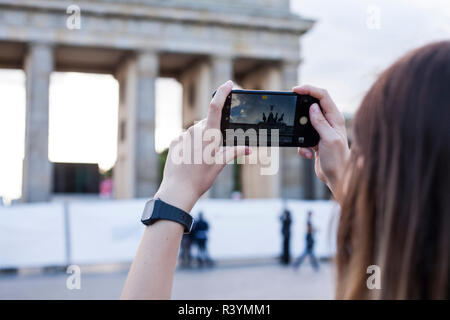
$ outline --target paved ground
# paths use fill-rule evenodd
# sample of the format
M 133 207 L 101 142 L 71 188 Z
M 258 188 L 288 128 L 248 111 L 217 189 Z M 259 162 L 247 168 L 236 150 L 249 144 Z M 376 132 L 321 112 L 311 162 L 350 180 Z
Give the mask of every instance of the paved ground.
M 232 266 L 198 270 L 176 270 L 173 294 L 174 299 L 333 299 L 334 282 L 333 267 L 330 263 L 323 263 L 319 272 L 315 273 L 307 263 L 298 271 L 273 264 L 246 266 Z M 94 270 L 85 271 L 82 266 L 81 290 L 67 290 L 66 285 L 67 274 L 63 273 L 47 274 L 11 275 L 0 275 L 0 299 L 118 299 L 127 273 L 125 267 L 120 270 L 99 272 Z

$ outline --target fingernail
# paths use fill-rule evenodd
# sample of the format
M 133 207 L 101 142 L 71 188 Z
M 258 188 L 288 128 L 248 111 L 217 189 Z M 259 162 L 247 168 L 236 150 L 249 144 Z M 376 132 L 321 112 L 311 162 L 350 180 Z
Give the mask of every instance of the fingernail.
M 317 113 L 319 111 L 319 107 L 318 107 L 317 103 L 314 103 L 311 107 L 313 112 Z
M 228 80 L 226 83 L 226 85 L 233 85 L 233 81 L 232 80 Z
M 309 151 L 306 152 L 306 157 L 309 159 L 311 159 L 312 155 L 313 154 Z

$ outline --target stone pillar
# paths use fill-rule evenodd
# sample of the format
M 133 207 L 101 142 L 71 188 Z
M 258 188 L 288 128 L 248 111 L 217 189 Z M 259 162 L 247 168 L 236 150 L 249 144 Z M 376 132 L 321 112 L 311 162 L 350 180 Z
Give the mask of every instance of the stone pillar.
M 183 89 L 183 97 L 182 101 L 183 107 L 183 128 L 186 129 L 192 125 L 197 121 L 201 120 L 207 116 L 212 93 L 211 82 L 211 70 L 209 61 L 206 59 L 199 61 L 185 69 L 179 78 L 179 80 Z
M 52 47 L 47 44 L 31 44 L 25 59 L 24 67 L 26 75 L 26 123 L 25 146 L 25 155 L 23 165 L 22 196 L 23 202 L 49 201 L 52 190 L 52 166 L 48 158 L 48 138 L 49 116 L 49 91 L 50 77 L 54 64 Z
M 151 197 L 157 191 L 159 175 L 158 156 L 155 150 L 154 132 L 155 128 L 155 83 L 159 70 L 158 55 L 153 52 L 140 52 L 126 61 L 119 67 L 117 75 L 120 85 L 119 127 L 118 148 L 118 153 L 116 165 L 114 169 L 114 176 L 115 194 L 117 198 Z
M 281 153 L 282 157 L 283 176 L 282 179 L 282 196 L 288 198 L 316 199 L 325 197 L 325 190 L 323 183 L 316 177 L 314 169 L 314 161 L 309 160 L 299 157 L 295 148 L 283 148 Z M 281 66 L 283 81 L 283 89 L 289 91 L 295 86 L 299 84 L 298 77 L 298 69 L 299 61 L 283 61 Z
M 231 57 L 223 56 L 212 56 L 211 59 L 211 83 L 209 96 L 209 100 L 211 100 L 211 95 L 214 90 L 219 86 L 228 80 L 233 79 L 233 62 Z M 210 196 L 216 198 L 229 198 L 233 190 L 233 176 L 234 164 L 229 164 L 225 166 L 225 167 L 216 179 L 212 187 L 210 192 Z
M 246 198 L 272 198 L 280 196 L 280 192 L 282 172 L 282 148 L 279 149 L 279 167 L 277 173 L 273 175 L 261 175 L 261 167 L 258 156 L 258 164 L 250 164 L 248 163 L 242 166 L 241 175 L 243 196 Z M 282 90 L 282 75 L 279 67 L 275 64 L 268 64 L 250 73 L 243 79 L 242 84 L 243 88 L 245 89 Z M 255 148 L 254 151 L 264 151 L 260 148 Z
M 281 148 L 280 152 L 281 158 L 280 165 L 282 169 L 281 186 L 281 196 L 285 198 L 299 198 L 303 197 L 304 182 L 302 178 L 303 161 L 298 154 L 296 148 Z M 280 64 L 280 68 L 282 79 L 282 90 L 291 91 L 294 86 L 298 85 L 298 69 L 299 61 L 282 61 Z

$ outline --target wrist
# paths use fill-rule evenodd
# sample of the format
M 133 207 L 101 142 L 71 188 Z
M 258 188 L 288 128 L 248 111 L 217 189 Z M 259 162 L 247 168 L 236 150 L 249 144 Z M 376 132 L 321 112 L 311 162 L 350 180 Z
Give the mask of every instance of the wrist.
M 155 193 L 154 198 L 158 198 L 163 201 L 184 211 L 189 214 L 199 197 L 197 197 L 186 190 L 178 190 L 178 192 L 175 188 L 171 188 L 161 185 L 157 192 Z
M 342 152 L 342 156 L 339 165 L 334 168 L 327 176 L 327 185 L 333 194 L 334 195 L 336 195 L 336 192 L 342 182 L 342 180 L 345 174 L 345 170 L 347 169 L 347 165 L 350 155 L 349 148 L 344 148 L 346 149 Z
M 335 173 L 328 175 L 326 182 L 326 184 L 330 190 L 333 195 L 335 195 L 337 187 L 337 182 L 340 181 L 336 178 L 337 174 Z

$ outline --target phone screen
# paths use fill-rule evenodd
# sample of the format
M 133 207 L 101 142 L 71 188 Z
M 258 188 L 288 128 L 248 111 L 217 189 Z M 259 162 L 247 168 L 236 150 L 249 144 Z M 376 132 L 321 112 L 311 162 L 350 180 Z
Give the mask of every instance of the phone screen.
M 255 93 L 231 93 L 230 118 L 230 128 L 237 127 L 245 127 L 249 125 L 260 128 L 269 129 L 274 128 L 279 129 L 279 133 L 280 137 L 293 134 L 297 99 L 297 95 L 290 95 Z
M 317 145 L 320 138 L 318 134 L 309 121 L 309 109 L 312 103 L 318 103 L 317 99 L 307 95 L 299 95 L 293 92 L 273 91 L 241 90 L 232 90 L 227 97 L 222 111 L 221 130 L 223 137 L 223 145 L 241 145 L 245 144 L 250 145 L 293 147 L 311 147 Z

